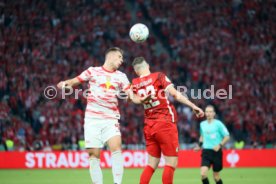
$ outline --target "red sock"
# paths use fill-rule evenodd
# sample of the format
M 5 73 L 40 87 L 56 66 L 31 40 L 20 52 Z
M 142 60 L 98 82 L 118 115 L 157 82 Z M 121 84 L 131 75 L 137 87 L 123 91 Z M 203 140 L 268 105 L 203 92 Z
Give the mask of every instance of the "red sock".
M 174 168 L 170 166 L 166 165 L 164 168 L 163 174 L 162 177 L 163 184 L 173 184 L 173 179 L 175 168 Z
M 147 165 L 143 171 L 143 172 L 140 177 L 140 184 L 149 184 L 151 178 L 154 172 L 154 170 L 151 166 Z

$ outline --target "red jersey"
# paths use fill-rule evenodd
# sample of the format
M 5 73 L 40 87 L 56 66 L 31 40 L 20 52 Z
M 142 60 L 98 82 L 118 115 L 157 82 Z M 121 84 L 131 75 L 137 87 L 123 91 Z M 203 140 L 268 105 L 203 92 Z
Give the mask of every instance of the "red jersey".
M 151 94 L 153 97 L 148 103 L 144 104 L 145 114 L 145 124 L 149 124 L 148 125 L 152 124 L 156 122 L 176 122 L 177 118 L 176 111 L 174 107 L 169 101 L 167 96 L 166 95 L 166 89 L 171 85 L 173 85 L 169 79 L 164 74 L 160 72 L 155 72 L 157 73 L 152 73 L 146 76 L 141 77 L 133 79 L 132 82 L 133 92 L 141 97 L 146 96 Z

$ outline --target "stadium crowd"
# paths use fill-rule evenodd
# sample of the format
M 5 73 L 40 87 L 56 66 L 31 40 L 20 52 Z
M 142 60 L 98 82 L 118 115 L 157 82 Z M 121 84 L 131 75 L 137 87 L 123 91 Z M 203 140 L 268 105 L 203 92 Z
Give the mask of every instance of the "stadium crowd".
M 79 149 L 79 141 L 83 139 L 83 121 L 85 102 L 81 92 L 76 100 L 73 94 L 62 101 L 60 91 L 55 99 L 50 100 L 44 97 L 44 90 L 47 86 L 56 85 L 58 81 L 76 76 L 90 66 L 101 66 L 104 60 L 103 54 L 106 49 L 112 46 L 118 46 L 125 50 L 125 59 L 126 63 L 120 70 L 126 72 L 130 80 L 135 77 L 131 65 L 132 58 L 142 55 L 150 62 L 152 71 L 162 71 L 168 75 L 176 86 L 184 85 L 191 89 L 206 89 L 213 85 L 218 89 L 228 89 L 232 84 L 233 98 L 220 100 L 197 99 L 193 100 L 203 108 L 208 104 L 215 105 L 218 116 L 226 124 L 234 140 L 238 141 L 242 140 L 250 147 L 276 147 L 276 97 L 274 93 L 276 89 L 276 55 L 274 42 L 276 33 L 275 19 L 276 7 L 274 1 L 244 1 L 240 0 L 210 1 L 175 1 L 171 0 L 131 1 L 127 2 L 120 0 L 115 3 L 111 1 L 76 0 L 44 1 L 35 0 L 9 1 L 5 0 L 0 5 L 0 25 L 1 29 L 0 50 L 1 54 L 0 83 L 0 144 L 12 142 L 14 150 L 56 150 Z M 123 136 L 123 143 L 127 145 L 144 144 L 142 132 L 143 124 L 143 111 L 141 106 L 137 106 L 122 100 L 120 104 L 121 118 L 121 128 Z M 191 110 L 174 102 L 179 115 L 179 120 L 178 124 L 181 143 L 189 144 L 197 141 L 199 121 L 193 116 Z M 138 17 L 142 21 L 147 20 L 156 36 L 151 35 L 147 42 L 142 44 L 134 44 L 128 37 L 129 28 L 135 23 L 133 16 Z M 167 51 L 160 53 L 158 43 L 162 43 Z M 133 15 L 132 7 L 137 8 L 137 13 Z M 82 89 L 87 88 L 83 84 Z

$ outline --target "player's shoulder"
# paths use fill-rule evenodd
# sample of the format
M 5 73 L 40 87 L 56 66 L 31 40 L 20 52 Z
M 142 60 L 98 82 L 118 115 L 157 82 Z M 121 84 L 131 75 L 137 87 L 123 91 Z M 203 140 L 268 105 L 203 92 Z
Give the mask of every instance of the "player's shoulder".
M 127 75 L 123 72 L 118 70 L 117 69 L 114 73 L 115 76 L 116 74 L 116 78 L 123 79 L 127 79 L 128 81 L 128 79 Z
M 119 70 L 117 70 L 116 69 L 115 74 L 125 76 L 127 75 L 123 72 Z
M 100 71 L 100 67 L 97 67 L 91 66 L 86 70 L 93 71 Z
M 161 80 L 165 80 L 166 82 L 170 82 L 171 84 L 171 81 L 167 76 L 165 73 L 161 72 L 156 72 L 155 75 L 157 79 Z
M 160 72 L 153 72 L 155 73 L 151 73 L 149 77 L 153 79 L 155 81 L 158 79 L 160 79 L 165 76 L 164 73 Z
M 159 77 L 165 76 L 166 75 L 162 72 L 155 72 L 151 74 L 154 76 Z
M 200 126 L 204 126 L 207 122 L 208 124 L 207 120 L 204 120 L 200 122 Z
M 89 73 L 90 74 L 92 74 L 94 72 L 94 68 L 96 67 L 91 66 L 89 67 L 88 67 L 85 71 Z
M 216 124 L 220 125 L 224 123 L 222 121 L 218 119 L 214 119 L 214 120 L 216 123 Z

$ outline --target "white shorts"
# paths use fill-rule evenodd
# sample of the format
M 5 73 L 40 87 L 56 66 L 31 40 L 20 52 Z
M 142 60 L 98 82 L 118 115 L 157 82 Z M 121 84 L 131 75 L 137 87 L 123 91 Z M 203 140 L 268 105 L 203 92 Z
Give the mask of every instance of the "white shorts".
M 85 144 L 85 148 L 103 148 L 105 144 L 110 138 L 114 136 L 119 135 L 121 136 L 120 128 L 119 127 L 119 123 L 117 119 L 103 119 L 89 118 L 85 118 L 84 121 L 84 134 Z

